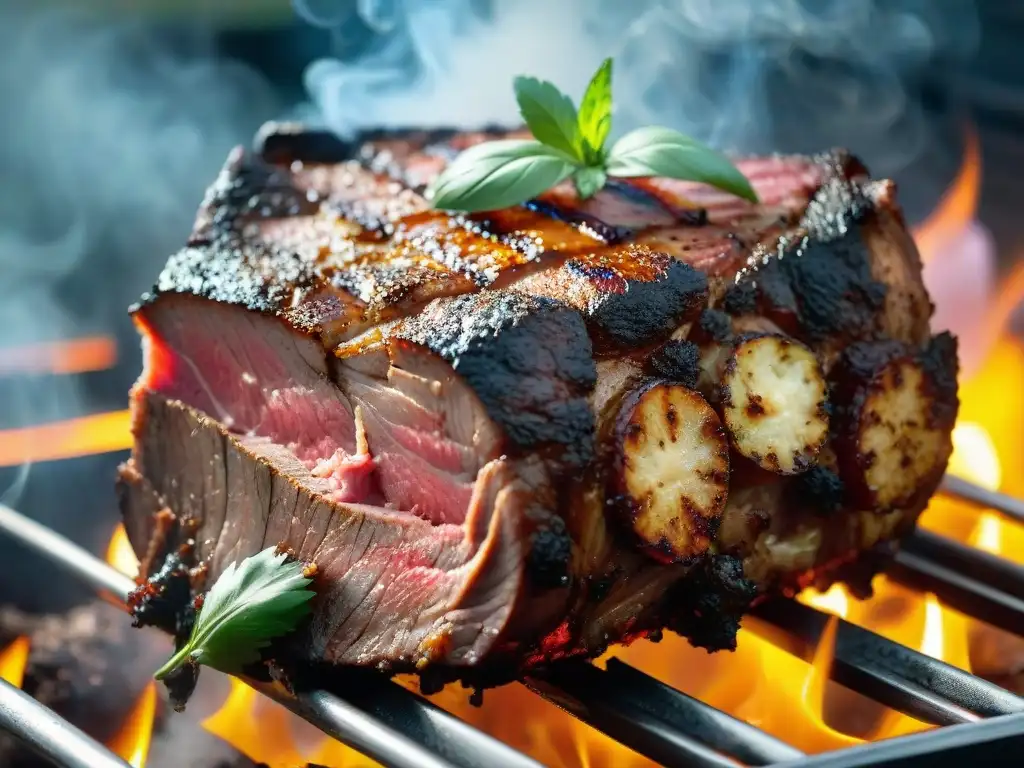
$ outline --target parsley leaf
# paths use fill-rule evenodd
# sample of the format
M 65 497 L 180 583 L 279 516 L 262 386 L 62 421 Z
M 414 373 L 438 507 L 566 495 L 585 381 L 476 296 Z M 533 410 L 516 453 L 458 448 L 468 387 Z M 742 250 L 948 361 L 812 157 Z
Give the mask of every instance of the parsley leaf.
M 307 588 L 312 580 L 303 576 L 303 565 L 288 559 L 271 547 L 242 561 L 240 565 L 233 563 L 226 568 L 206 596 L 187 643 L 153 675 L 159 681 L 184 664 L 202 664 L 228 673 L 237 672 L 245 665 L 259 660 L 261 650 L 269 645 L 272 639 L 294 630 L 300 621 L 310 610 L 308 602 L 315 593 Z
M 528 140 L 501 140 L 474 145 L 462 153 L 439 175 L 426 194 L 436 209 L 472 212 L 494 210 L 518 204 L 533 198 L 569 177 L 576 167 L 566 155 L 544 144 Z
M 594 165 L 604 160 L 604 146 L 611 128 L 612 93 L 611 89 L 612 69 L 612 59 L 608 58 L 602 64 L 591 80 L 581 102 L 579 117 L 579 129 L 585 144 L 586 160 Z
M 553 84 L 530 77 L 521 76 L 514 79 L 514 91 L 521 114 L 532 134 L 538 141 L 564 153 L 574 160 L 583 160 L 582 144 L 576 109 L 571 99 L 556 88 Z
M 647 177 L 658 176 L 706 183 L 755 203 L 759 200 L 748 179 L 724 156 L 691 138 L 671 129 L 660 127 L 645 127 L 633 131 L 620 138 L 613 146 L 607 160 L 608 175 L 619 177 Z

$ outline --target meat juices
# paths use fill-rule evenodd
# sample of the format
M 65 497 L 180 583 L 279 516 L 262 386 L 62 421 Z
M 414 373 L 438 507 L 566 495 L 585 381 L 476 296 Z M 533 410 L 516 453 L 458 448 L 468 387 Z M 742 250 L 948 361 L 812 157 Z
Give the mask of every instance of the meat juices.
M 265 127 L 253 151 L 236 149 L 204 200 L 192 236 L 133 312 L 143 340 L 145 369 L 132 392 L 134 451 L 120 472 L 119 496 L 127 530 L 157 596 L 170 573 L 199 594 L 230 563 L 278 543 L 317 568 L 314 617 L 287 645 L 295 658 L 494 681 L 563 657 L 598 655 L 609 644 L 671 628 L 710 650 L 733 647 L 739 618 L 758 597 L 842 579 L 865 582 L 915 522 L 945 470 L 957 408 L 955 340 L 928 332 L 931 306 L 891 182 L 874 180 L 844 152 L 739 160 L 762 201 L 756 206 L 702 185 L 668 180 L 616 181 L 582 204 L 567 183 L 524 206 L 475 216 L 432 211 L 421 190 L 459 147 L 503 133 L 416 132 L 374 135 L 352 145 L 298 126 Z M 189 606 L 172 606 L 185 627 Z

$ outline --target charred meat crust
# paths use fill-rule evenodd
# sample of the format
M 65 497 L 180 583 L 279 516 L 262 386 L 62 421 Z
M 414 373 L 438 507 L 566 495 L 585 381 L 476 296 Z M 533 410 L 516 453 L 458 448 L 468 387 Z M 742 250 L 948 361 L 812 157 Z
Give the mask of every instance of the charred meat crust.
M 710 651 L 735 650 L 737 633 L 742 618 L 758 595 L 758 586 L 745 577 L 742 562 L 737 558 L 727 555 L 714 555 L 706 558 L 672 589 L 666 599 L 667 612 L 672 618 L 670 626 L 688 638 L 693 645 Z
M 532 584 L 542 589 L 561 588 L 569 585 L 572 548 L 572 540 L 562 519 L 557 517 L 551 517 L 548 525 L 537 529 L 532 535 L 527 567 L 527 572 Z
M 492 418 L 501 426 L 514 451 L 557 449 L 556 457 L 572 466 L 583 466 L 594 455 L 594 419 L 586 398 L 597 378 L 590 341 L 579 314 L 552 300 L 498 290 L 435 300 L 419 314 L 402 322 L 393 335 L 427 347 L 447 361 L 480 398 Z
M 311 287 L 316 281 L 312 264 L 302 262 L 295 255 L 258 242 L 242 241 L 223 241 L 188 247 L 172 255 L 152 291 L 144 295 L 133 311 L 152 303 L 160 295 L 177 293 L 205 298 L 213 301 L 240 306 L 252 311 L 272 313 L 285 309 L 296 287 Z
M 191 634 L 201 596 L 193 596 L 202 589 L 203 569 L 198 567 L 195 558 L 194 521 L 182 521 L 168 509 L 158 512 L 160 529 L 158 537 L 150 541 L 157 546 L 140 565 L 141 572 L 147 575 L 127 597 L 126 604 L 135 627 L 152 626 L 168 632 L 173 636 L 176 650 L 182 648 Z M 198 667 L 187 663 L 171 673 L 165 681 L 172 707 L 180 711 L 191 696 L 198 682 Z M 142 478 L 125 466 L 120 470 L 117 488 L 122 504 L 129 504 L 130 485 L 139 482 Z
M 652 353 L 647 360 L 647 369 L 652 376 L 681 384 L 690 389 L 696 388 L 700 372 L 700 351 L 698 346 L 692 342 L 679 340 L 670 340 Z
M 731 315 L 761 314 L 810 342 L 863 337 L 872 333 L 886 297 L 887 287 L 873 276 L 864 228 L 875 215 L 875 207 L 861 181 L 836 174 L 826 180 L 810 202 L 798 228 L 778 239 L 773 252 L 765 249 L 750 260 L 754 268 L 725 293 L 721 307 Z
M 359 142 L 349 142 L 342 139 L 336 134 L 326 129 L 313 129 L 300 123 L 288 122 L 271 122 L 262 126 L 255 136 L 252 147 L 255 154 L 267 162 L 279 166 L 289 166 L 293 163 L 328 164 L 339 163 L 352 158 L 358 150 Z
M 707 303 L 708 283 L 705 275 L 692 267 L 664 254 L 652 253 L 647 249 L 633 248 L 615 253 L 616 258 L 610 260 L 606 254 L 570 259 L 563 268 L 572 278 L 591 284 L 595 298 L 588 302 L 585 313 L 595 344 L 599 351 L 635 350 L 666 338 L 683 323 L 691 321 Z
M 244 225 L 255 220 L 294 217 L 313 214 L 319 207 L 319 199 L 313 194 L 299 189 L 288 171 L 270 165 L 236 148 L 205 196 L 188 246 L 171 257 L 150 293 L 143 296 L 131 311 L 136 311 L 165 293 L 194 295 L 260 312 L 278 312 L 287 308 L 296 290 L 312 287 L 317 282 L 314 262 L 291 251 L 279 248 L 259 238 L 244 235 Z
M 697 325 L 691 335 L 693 341 L 699 343 L 715 342 L 721 344 L 729 343 L 733 332 L 732 321 L 728 314 L 719 310 L 709 308 L 702 311 L 698 318 Z
M 708 282 L 705 275 L 692 267 L 667 255 L 639 245 L 625 245 L 618 247 L 596 249 L 589 253 L 571 256 L 557 270 L 530 275 L 513 287 L 517 292 L 544 296 L 564 303 L 579 311 L 586 321 L 596 354 L 604 355 L 641 350 L 664 340 L 682 324 L 692 320 L 708 301 Z
M 812 467 L 795 479 L 791 488 L 790 497 L 792 503 L 805 507 L 820 515 L 829 516 L 837 514 L 842 510 L 845 504 L 845 487 L 837 473 L 831 469 L 820 465 Z

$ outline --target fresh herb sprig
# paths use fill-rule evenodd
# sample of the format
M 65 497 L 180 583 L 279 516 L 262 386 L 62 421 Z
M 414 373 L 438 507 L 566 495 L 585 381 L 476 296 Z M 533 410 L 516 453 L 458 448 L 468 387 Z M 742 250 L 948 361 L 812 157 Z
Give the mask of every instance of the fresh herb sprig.
M 592 78 L 577 111 L 571 99 L 549 82 L 523 76 L 515 78 L 514 89 L 521 114 L 534 140 L 501 140 L 479 143 L 464 151 L 441 173 L 428 190 L 428 197 L 435 209 L 471 212 L 493 210 L 526 202 L 571 177 L 580 199 L 589 199 L 606 184 L 608 177 L 665 177 L 706 183 L 755 203 L 758 199 L 748 179 L 722 154 L 677 131 L 657 126 L 636 129 L 617 140 L 610 149 L 606 146 L 612 123 L 612 59 L 606 59 Z
M 242 561 L 240 565 L 233 563 L 227 567 L 206 595 L 187 643 L 170 658 L 153 676 L 160 681 L 184 664 L 203 665 L 229 673 L 238 672 L 246 665 L 259 660 L 261 650 L 269 645 L 271 640 L 294 630 L 310 609 L 308 602 L 315 594 L 308 587 L 312 580 L 303 576 L 303 565 L 288 558 L 271 547 Z

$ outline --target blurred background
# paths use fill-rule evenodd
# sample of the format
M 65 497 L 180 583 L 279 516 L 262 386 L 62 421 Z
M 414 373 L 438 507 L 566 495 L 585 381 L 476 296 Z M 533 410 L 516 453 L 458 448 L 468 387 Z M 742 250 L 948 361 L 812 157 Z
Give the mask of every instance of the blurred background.
M 960 331 L 968 370 L 983 367 L 995 340 L 1014 320 L 1024 228 L 1018 209 L 1024 185 L 1024 74 L 1019 52 L 1024 33 L 1024 4 L 990 0 L 633 0 L 166 0 L 0 0 L 0 313 L 0 495 L 3 501 L 101 553 L 118 521 L 112 485 L 115 467 L 127 454 L 127 392 L 140 368 L 139 346 L 126 309 L 154 280 L 167 256 L 184 242 L 203 192 L 233 145 L 249 143 L 261 122 L 283 118 L 322 123 L 344 134 L 379 125 L 475 125 L 516 120 L 510 80 L 518 72 L 543 76 L 577 97 L 601 58 L 615 56 L 615 133 L 639 124 L 663 123 L 735 151 L 812 151 L 844 145 L 862 157 L 875 175 L 894 178 L 928 264 L 928 281 L 940 310 L 936 324 Z M 0 599 L 31 610 L 62 610 L 87 595 L 77 583 L 47 573 L 45 591 L 33 576 L 49 566 L 0 540 Z

